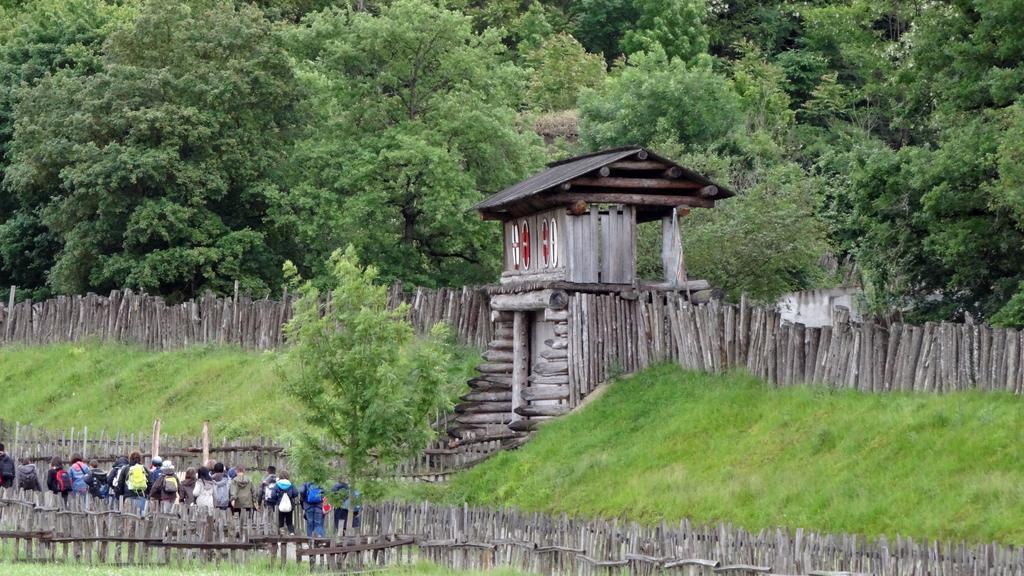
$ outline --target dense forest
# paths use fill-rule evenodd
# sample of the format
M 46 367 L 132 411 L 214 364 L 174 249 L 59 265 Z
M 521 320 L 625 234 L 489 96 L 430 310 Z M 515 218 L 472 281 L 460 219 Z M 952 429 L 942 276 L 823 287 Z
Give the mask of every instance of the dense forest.
M 472 213 L 473 203 L 565 155 L 627 144 L 646 145 L 741 192 L 714 210 L 694 210 L 683 222 L 689 268 L 730 292 L 768 299 L 788 290 L 827 285 L 834 280 L 818 263 L 824 253 L 855 261 L 871 303 L 878 311 L 898 307 L 915 320 L 971 317 L 1005 325 L 1024 325 L 1024 9 L 1019 0 L 818 0 L 803 2 L 736 0 L 357 0 L 351 2 L 320 0 L 0 0 L 0 285 L 17 285 L 22 298 L 130 287 L 181 300 L 209 290 L 227 293 L 235 281 L 255 296 L 280 292 L 283 262 L 291 260 L 307 278 L 321 275 L 332 250 L 349 244 L 386 279 L 431 286 L 494 281 L 500 260 L 499 228 Z M 541 138 L 538 126 L 568 126 L 565 137 Z

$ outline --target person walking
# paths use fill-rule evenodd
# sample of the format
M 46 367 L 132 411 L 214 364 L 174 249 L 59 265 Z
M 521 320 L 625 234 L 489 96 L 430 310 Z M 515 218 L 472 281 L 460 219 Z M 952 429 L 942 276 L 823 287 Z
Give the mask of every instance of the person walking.
M 16 469 L 14 461 L 11 458 L 5 451 L 5 447 L 3 443 L 0 443 L 0 487 L 9 488 L 15 487 L 15 483 Z
M 87 482 L 89 494 L 98 499 L 105 499 L 110 496 L 109 489 L 109 485 L 107 482 L 107 473 L 100 468 L 98 460 L 92 459 L 89 463 L 90 472 L 86 482 Z
M 279 531 L 287 528 L 288 536 L 294 536 L 294 508 L 300 497 L 298 491 L 292 484 L 287 471 L 282 470 L 265 501 L 265 506 L 277 509 Z
M 230 480 L 224 472 L 224 464 L 217 462 L 214 467 L 214 472 L 212 476 L 214 483 L 214 491 L 213 495 L 214 505 L 217 509 L 225 510 L 229 509 L 231 500 L 230 495 Z
M 23 490 L 37 491 L 41 491 L 41 487 L 37 471 L 36 466 L 29 458 L 23 456 L 17 470 L 17 487 Z
M 245 512 L 248 516 L 257 508 L 258 502 L 258 496 L 256 487 L 246 474 L 246 468 L 242 466 L 235 467 L 236 473 L 235 477 L 231 480 L 230 489 L 230 494 L 231 506 L 235 514 Z
M 148 482 L 151 490 L 156 481 L 160 479 L 163 460 L 160 456 L 153 456 L 151 460 L 151 464 L 148 469 L 147 473 L 148 477 Z M 146 496 L 149 496 L 148 491 Z
M 89 493 L 89 484 L 91 469 L 84 461 L 81 455 L 74 453 L 68 472 L 71 478 L 72 484 L 72 491 L 75 495 L 84 496 Z
M 307 537 L 312 537 L 317 536 L 321 538 L 325 537 L 324 526 L 324 513 L 323 508 L 324 500 L 323 491 L 315 482 L 307 482 L 303 484 L 300 494 L 300 500 L 303 507 L 306 526 Z
M 196 499 L 194 493 L 197 482 L 197 469 L 190 467 L 186 469 L 184 478 L 181 482 L 182 497 L 181 501 L 187 506 L 194 506 Z
M 124 487 L 124 497 L 132 499 L 138 505 L 140 514 L 144 514 L 150 485 L 148 472 L 142 462 L 141 452 L 135 451 L 130 453 L 128 460 L 128 465 L 121 468 L 121 483 Z
M 58 457 L 53 457 L 50 464 L 50 468 L 48 472 L 47 483 L 48 489 L 55 494 L 59 494 L 66 505 L 68 499 L 68 495 L 72 489 L 72 481 L 70 476 L 63 466 L 62 460 Z
M 194 501 L 196 506 L 211 510 L 215 507 L 214 502 L 214 497 L 215 483 L 208 468 L 204 466 L 199 468 L 197 475 L 197 480 L 193 492 Z
M 160 473 L 154 483 L 150 486 L 149 495 L 149 499 L 161 503 L 161 509 L 167 509 L 172 505 L 180 501 L 180 484 L 178 479 L 175 474 L 175 468 L 172 462 L 168 460 L 161 463 Z
M 266 474 L 263 478 L 260 485 L 259 502 L 262 506 L 273 489 L 278 479 L 276 467 L 272 465 L 267 467 Z
M 125 496 L 124 476 L 123 472 L 126 471 L 129 464 L 128 458 L 123 456 L 118 456 L 107 475 L 107 483 L 109 487 L 109 496 L 113 498 L 120 498 Z
M 360 526 L 361 505 L 360 500 L 361 495 L 358 490 L 351 487 L 343 480 L 335 484 L 332 490 L 333 500 L 340 503 L 334 509 L 334 527 L 335 533 L 339 533 L 339 528 L 355 528 Z

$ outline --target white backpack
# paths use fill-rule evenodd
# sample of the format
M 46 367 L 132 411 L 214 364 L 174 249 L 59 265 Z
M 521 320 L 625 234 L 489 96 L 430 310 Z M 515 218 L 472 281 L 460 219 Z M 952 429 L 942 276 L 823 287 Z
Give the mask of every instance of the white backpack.
M 293 507 L 291 499 L 287 492 L 283 492 L 281 499 L 278 505 L 278 510 L 283 513 L 288 513 L 292 511 Z

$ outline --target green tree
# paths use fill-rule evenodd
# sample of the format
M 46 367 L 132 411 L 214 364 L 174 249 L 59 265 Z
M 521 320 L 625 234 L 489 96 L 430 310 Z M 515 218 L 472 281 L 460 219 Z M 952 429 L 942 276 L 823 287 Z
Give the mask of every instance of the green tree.
M 299 63 L 299 74 L 311 93 L 307 104 L 314 119 L 307 136 L 299 143 L 290 173 L 297 184 L 288 196 L 281 196 L 276 218 L 291 228 L 308 251 L 302 266 L 315 269 L 318 257 L 343 244 L 353 243 L 362 259 L 378 266 L 384 279 L 427 285 L 492 282 L 500 264 L 500 244 L 495 227 L 480 220 L 470 208 L 480 199 L 526 176 L 540 165 L 544 154 L 540 138 L 519 126 L 516 109 L 525 90 L 526 73 L 506 59 L 506 50 L 497 32 L 475 33 L 470 18 L 421 0 L 401 0 L 382 9 L 379 15 L 330 9 L 310 17 L 303 28 L 292 31 L 288 40 Z
M 193 296 L 208 288 L 225 293 L 236 279 L 244 289 L 259 294 L 278 284 L 281 257 L 274 251 L 275 237 L 266 224 L 266 212 L 275 188 L 272 177 L 296 122 L 294 110 L 298 92 L 285 51 L 277 44 L 270 25 L 257 9 L 224 1 L 192 3 L 147 1 L 131 25 L 112 33 L 92 74 L 60 70 L 19 94 L 14 135 L 4 185 L 27 206 L 37 205 L 47 228 L 58 238 L 61 250 L 47 277 L 53 289 L 73 293 L 122 287 L 140 288 L 178 298 Z
M 679 58 L 688 61 L 707 51 L 708 38 L 704 23 L 707 8 L 702 0 L 579 0 L 571 4 L 570 12 L 574 25 L 574 34 L 589 51 L 603 54 L 608 61 L 640 51 L 652 51 L 660 49 L 671 58 Z
M 444 391 L 450 355 L 444 345 L 448 329 L 442 324 L 435 325 L 426 341 L 418 342 L 407 319 L 408 309 L 405 304 L 394 310 L 388 310 L 386 286 L 376 284 L 377 272 L 373 266 L 362 268 L 351 245 L 345 252 L 337 251 L 330 258 L 326 280 L 329 290 L 322 293 L 313 282 L 302 283 L 293 318 L 285 328 L 290 343 L 283 371 L 290 392 L 302 405 L 310 428 L 296 454 L 300 468 L 319 480 L 328 479 L 327 461 L 333 457 L 343 458 L 349 479 L 359 485 L 388 467 L 422 450 L 434 435 L 429 419 L 448 404 Z M 320 432 L 340 449 L 332 454 L 319 440 Z
M 101 0 L 37 0 L 15 10 L 0 13 L 0 180 L 8 165 L 10 144 L 15 124 L 14 112 L 18 96 L 46 76 L 56 72 L 73 75 L 89 75 L 99 68 L 102 45 L 112 31 L 128 22 L 135 7 L 113 5 Z M 47 296 L 46 276 L 60 248 L 59 240 L 42 222 L 38 197 L 21 198 L 15 194 L 0 194 L 0 286 L 17 285 L 21 295 L 36 298 Z
M 668 60 L 663 52 L 636 54 L 624 69 L 609 77 L 600 89 L 583 91 L 579 100 L 581 140 L 586 147 L 595 148 L 637 144 L 650 145 L 660 142 L 676 142 L 695 147 L 710 145 L 726 138 L 742 121 L 739 98 L 725 77 L 713 71 L 707 63 L 688 65 L 679 59 Z
M 580 91 L 585 88 L 594 88 L 600 85 L 605 77 L 605 61 L 598 55 L 588 53 L 571 35 L 559 34 L 550 37 L 527 56 L 527 63 L 533 68 L 528 99 L 531 106 L 540 111 L 554 111 L 574 109 Z

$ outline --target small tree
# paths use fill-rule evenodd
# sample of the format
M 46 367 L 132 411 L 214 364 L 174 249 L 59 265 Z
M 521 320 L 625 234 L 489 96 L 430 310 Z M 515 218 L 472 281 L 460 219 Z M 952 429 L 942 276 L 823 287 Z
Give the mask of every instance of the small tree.
M 288 389 L 301 403 L 311 428 L 302 436 L 294 457 L 298 466 L 315 479 L 326 480 L 330 475 L 327 465 L 331 459 L 343 458 L 350 482 L 361 483 L 426 446 L 433 433 L 428 419 L 449 401 L 444 393 L 445 367 L 452 360 L 444 344 L 448 331 L 443 324 L 435 325 L 427 339 L 417 339 L 407 318 L 408 307 L 404 304 L 393 310 L 388 310 L 386 287 L 375 284 L 378 272 L 373 266 L 362 268 L 351 245 L 346 251 L 335 250 L 330 259 L 327 274 L 330 291 L 325 295 L 311 282 L 302 283 L 293 318 L 285 328 L 290 345 L 285 366 Z M 295 278 L 295 268 L 288 263 L 285 267 L 285 275 Z M 330 447 L 321 444 L 319 434 L 330 442 Z

